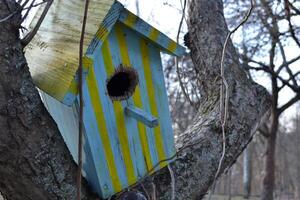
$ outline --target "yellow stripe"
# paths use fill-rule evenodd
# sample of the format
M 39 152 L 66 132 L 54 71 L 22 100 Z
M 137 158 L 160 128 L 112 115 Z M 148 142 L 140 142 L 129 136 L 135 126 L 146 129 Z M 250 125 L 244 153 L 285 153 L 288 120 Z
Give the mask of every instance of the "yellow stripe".
M 142 63 L 143 61 L 144 72 L 146 81 L 146 85 L 149 98 L 150 107 L 151 113 L 153 116 L 158 117 L 158 113 L 156 105 L 155 94 L 154 88 L 152 80 L 151 66 L 150 65 L 149 53 L 146 41 L 145 40 L 141 40 L 141 44 L 140 42 L 141 47 Z M 166 159 L 166 156 L 164 150 L 163 139 L 161 136 L 160 130 L 160 126 L 158 126 L 154 128 L 154 133 L 155 141 L 159 159 L 160 161 Z M 160 165 L 162 168 L 165 164 L 166 163 L 161 163 Z
M 112 184 L 115 192 L 121 191 L 122 187 L 119 179 L 116 167 L 114 160 L 113 152 L 112 151 L 105 120 L 103 110 L 101 104 L 101 103 L 98 92 L 98 87 L 97 85 L 93 67 L 91 67 L 86 80 L 87 80 L 87 84 L 91 100 L 92 106 L 93 107 L 97 122 L 98 128 L 100 132 L 100 134 L 101 140 L 103 144 L 109 171 L 110 175 L 112 179 Z
M 73 94 L 76 95 L 78 94 L 78 85 L 76 80 L 74 79 L 73 79 L 70 86 L 68 90 L 68 92 Z
M 133 28 L 134 27 L 137 20 L 137 16 L 136 16 L 133 14 L 129 12 L 128 13 L 127 17 L 124 22 L 124 23 L 131 28 Z
M 121 102 L 119 101 L 114 101 L 113 104 L 115 115 L 117 126 L 117 130 L 120 143 L 123 156 L 124 156 L 124 162 L 125 164 L 128 181 L 130 185 L 136 182 L 137 179 L 134 171 L 134 167 L 132 161 L 130 153 L 130 149 L 128 140 L 127 135 L 125 121 L 124 117 L 124 113 Z M 108 45 L 107 39 L 103 44 L 102 52 L 103 54 L 104 63 L 106 71 L 108 77 L 111 76 L 114 71 L 114 67 L 112 62 L 112 58 L 110 54 L 109 43 Z
M 72 81 L 66 94 L 69 93 L 76 95 L 78 94 L 78 84 L 76 79 L 74 78 Z M 93 65 L 93 60 L 90 58 L 86 56 L 84 56 L 83 59 L 83 70 L 86 71 Z
M 176 42 L 175 42 L 171 40 L 170 41 L 168 45 L 168 48 L 167 48 L 170 52 L 174 53 L 176 50 L 177 46 Z
M 151 40 L 156 42 L 160 33 L 158 30 L 152 27 L 152 28 L 149 34 L 149 37 Z
M 140 122 L 137 122 L 139 135 L 140 136 L 143 154 L 145 158 L 147 167 L 148 171 L 149 170 L 153 168 L 149 146 L 147 139 L 147 135 L 146 128 L 144 124 Z M 118 43 L 120 47 L 120 51 L 122 62 L 126 65 L 130 66 L 130 59 L 128 53 L 128 46 L 126 42 L 126 39 L 122 31 L 122 27 L 118 24 L 116 26 L 116 32 Z M 140 91 L 140 87 L 139 84 L 136 88 L 132 98 L 133 98 L 134 105 L 140 108 L 143 108 Z
M 101 25 L 100 26 L 95 36 L 96 38 L 102 41 L 105 39 L 109 32 L 105 26 Z

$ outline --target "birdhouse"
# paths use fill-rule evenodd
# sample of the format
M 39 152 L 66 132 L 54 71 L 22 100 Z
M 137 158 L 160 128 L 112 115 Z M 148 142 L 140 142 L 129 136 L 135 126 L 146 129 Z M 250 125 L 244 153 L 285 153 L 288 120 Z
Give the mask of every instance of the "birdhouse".
M 146 175 L 160 169 L 168 164 L 175 153 L 174 140 L 160 53 L 165 52 L 179 57 L 185 53 L 185 49 L 144 21 L 130 12 L 119 2 L 107 1 L 92 1 L 89 9 L 85 47 L 86 51 L 83 61 L 84 72 L 83 89 L 83 105 L 84 143 L 83 174 L 93 189 L 103 198 L 107 198 L 138 182 Z M 26 54 L 33 79 L 40 91 L 44 104 L 56 122 L 61 133 L 75 161 L 77 162 L 78 118 L 78 51 L 80 28 L 80 5 L 73 4 L 68 1 L 54 1 L 54 4 L 31 45 L 26 50 Z M 77 6 L 79 10 L 67 7 Z M 80 0 L 78 4 L 83 4 Z

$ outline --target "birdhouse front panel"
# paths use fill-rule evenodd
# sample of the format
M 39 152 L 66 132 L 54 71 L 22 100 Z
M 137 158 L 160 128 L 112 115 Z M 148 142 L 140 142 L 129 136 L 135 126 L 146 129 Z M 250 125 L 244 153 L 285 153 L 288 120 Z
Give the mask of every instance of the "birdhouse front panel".
M 171 125 L 171 121 L 163 74 L 160 53 L 160 49 L 154 45 L 135 31 L 122 24 L 117 22 L 112 29 L 106 39 L 84 58 L 84 66 L 87 70 L 87 74 L 86 79 L 83 85 L 84 97 L 84 123 L 87 137 L 91 147 L 92 154 L 94 158 L 97 172 L 100 181 L 100 185 L 104 194 L 113 194 L 135 183 L 147 174 L 163 167 L 171 161 L 162 162 L 174 156 L 175 152 L 174 145 L 174 139 Z M 105 185 L 102 185 L 101 180 L 105 180 Z

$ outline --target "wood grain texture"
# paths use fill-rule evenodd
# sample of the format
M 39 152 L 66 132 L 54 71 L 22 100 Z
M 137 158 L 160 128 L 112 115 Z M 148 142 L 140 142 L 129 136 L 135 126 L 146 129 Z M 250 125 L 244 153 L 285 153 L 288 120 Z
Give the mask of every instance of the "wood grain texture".
M 26 55 L 32 77 L 36 85 L 41 89 L 57 99 L 62 101 L 71 83 L 75 76 L 78 66 L 79 39 L 81 31 L 80 28 L 84 5 L 84 1 L 68 0 L 61 1 L 54 1 L 50 9 L 37 34 L 26 50 Z M 100 25 L 106 15 L 114 2 L 113 0 L 92 0 L 90 3 L 88 17 L 86 26 L 86 30 L 84 45 L 84 53 L 92 40 Z M 35 24 L 43 9 L 39 9 L 32 23 L 31 28 Z

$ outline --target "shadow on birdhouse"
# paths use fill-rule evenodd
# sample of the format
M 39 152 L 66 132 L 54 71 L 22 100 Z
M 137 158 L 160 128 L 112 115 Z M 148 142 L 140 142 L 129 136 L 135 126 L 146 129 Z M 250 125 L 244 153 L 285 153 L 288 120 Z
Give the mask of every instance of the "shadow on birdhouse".
M 87 22 L 86 39 L 84 45 L 86 54 L 83 59 L 83 114 L 84 136 L 83 173 L 92 189 L 103 198 L 107 198 L 140 181 L 144 176 L 152 173 L 166 166 L 175 153 L 174 139 L 160 53 L 164 52 L 178 57 L 185 53 L 185 49 L 129 11 L 121 4 L 112 0 L 91 1 Z M 42 100 L 55 121 L 76 163 L 77 162 L 78 114 L 78 45 L 78 39 L 80 35 L 80 21 L 76 20 L 83 6 L 83 1 L 79 1 L 70 8 L 68 1 L 54 1 L 50 11 L 30 47 L 26 51 L 26 55 L 34 82 L 40 90 Z M 65 9 L 69 11 L 67 15 L 61 14 L 60 9 Z M 48 44 L 41 49 L 40 43 Z

